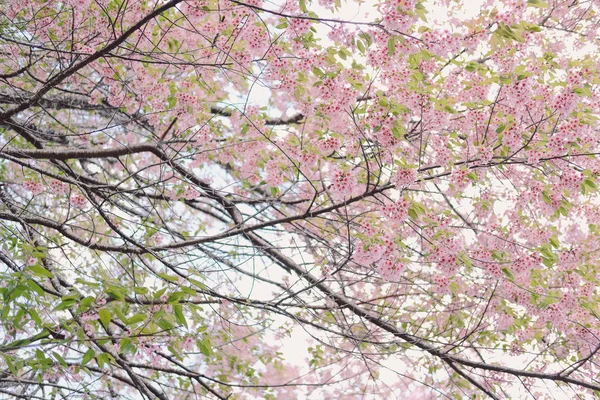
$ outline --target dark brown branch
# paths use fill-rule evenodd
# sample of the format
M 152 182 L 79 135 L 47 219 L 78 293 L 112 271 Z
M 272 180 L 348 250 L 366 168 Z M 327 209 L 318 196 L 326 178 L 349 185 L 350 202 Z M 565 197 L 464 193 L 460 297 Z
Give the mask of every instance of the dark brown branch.
M 30 106 L 37 106 L 46 109 L 62 110 L 63 109 L 70 109 L 90 111 L 119 111 L 119 108 L 105 103 L 99 104 L 90 103 L 84 96 L 76 96 L 58 95 L 45 98 L 41 98 L 33 100 L 34 95 L 26 92 L 18 92 L 14 95 L 4 92 L 0 92 L 0 104 L 15 104 L 30 103 Z M 273 118 L 265 120 L 265 125 L 270 126 L 275 126 L 295 124 L 300 123 L 304 118 L 303 114 L 299 113 L 288 117 Z M 227 117 L 233 116 L 233 111 L 225 107 L 211 105 L 210 110 L 211 114 Z M 132 119 L 141 117 L 140 116 L 131 116 Z
M 152 152 L 156 151 L 156 146 L 148 144 L 127 146 L 109 149 L 97 148 L 87 148 L 81 149 L 60 147 L 58 148 L 30 150 L 26 149 L 19 149 L 10 147 L 0 150 L 0 156 L 5 155 L 11 156 L 16 158 L 37 159 L 50 159 L 63 161 L 70 159 L 90 159 L 99 158 L 118 157 L 137 153 Z

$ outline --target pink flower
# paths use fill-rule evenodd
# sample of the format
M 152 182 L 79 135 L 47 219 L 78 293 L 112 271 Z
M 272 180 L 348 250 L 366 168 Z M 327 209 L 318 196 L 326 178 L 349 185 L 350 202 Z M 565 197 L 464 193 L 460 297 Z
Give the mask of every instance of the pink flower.
M 187 200 L 193 200 L 199 197 L 200 197 L 200 193 L 196 190 L 192 188 L 187 188 L 183 194 L 184 199 Z
M 79 208 L 83 208 L 85 207 L 87 203 L 87 199 L 81 194 L 77 193 L 71 197 L 71 204 L 75 207 Z
M 334 195 L 339 199 L 351 197 L 357 184 L 356 175 L 353 171 L 347 171 L 337 170 L 333 175 L 331 185 L 331 190 Z
M 51 180 L 49 183 L 50 188 L 54 193 L 59 194 L 65 194 L 67 185 L 57 180 Z
M 407 168 L 398 170 L 392 179 L 393 184 L 399 189 L 401 189 L 411 184 L 417 180 L 417 173 L 416 169 L 408 169 Z
M 27 181 L 24 185 L 27 190 L 32 191 L 33 195 L 37 195 L 41 194 L 44 190 L 44 185 L 40 182 L 31 181 Z
M 535 165 L 540 162 L 539 161 L 541 157 L 541 153 L 538 151 L 532 150 L 528 152 L 528 163 L 534 165 Z
M 378 262 L 377 269 L 383 278 L 387 280 L 394 281 L 399 279 L 406 268 L 405 263 L 397 262 L 394 257 L 388 257 Z
M 187 336 L 182 343 L 182 349 L 185 351 L 189 351 L 192 349 L 194 341 L 192 337 L 188 336 Z
M 222 299 L 221 301 L 221 305 L 225 307 L 229 307 L 233 304 L 232 303 L 230 300 L 226 299 Z
M 449 284 L 450 282 L 448 277 L 440 275 L 436 275 L 434 278 L 434 282 L 437 286 L 437 290 L 442 293 L 446 293 L 448 290 Z
M 387 204 L 382 210 L 384 215 L 390 219 L 397 222 L 404 222 L 408 217 L 408 212 L 409 204 L 408 200 L 403 198 L 398 201 L 399 202 Z
M 493 156 L 493 148 L 488 146 L 480 146 L 479 151 L 479 156 L 482 163 L 486 164 L 490 162 Z

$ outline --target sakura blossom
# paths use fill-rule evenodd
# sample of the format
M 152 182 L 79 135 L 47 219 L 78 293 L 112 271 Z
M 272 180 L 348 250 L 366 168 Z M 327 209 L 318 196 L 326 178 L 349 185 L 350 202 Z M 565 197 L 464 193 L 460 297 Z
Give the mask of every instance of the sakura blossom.
M 600 394 L 599 374 L 600 176 L 599 1 L 300 0 L 277 2 L 226 0 L 121 1 L 117 0 L 26 0 L 0 3 L 0 398 L 284 399 L 595 398 Z

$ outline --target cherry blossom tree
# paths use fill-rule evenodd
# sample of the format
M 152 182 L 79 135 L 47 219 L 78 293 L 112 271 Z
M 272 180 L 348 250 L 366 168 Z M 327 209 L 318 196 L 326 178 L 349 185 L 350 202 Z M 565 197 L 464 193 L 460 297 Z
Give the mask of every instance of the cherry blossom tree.
M 600 0 L 463 1 L 439 0 L 310 1 L 268 2 L 257 0 L 20 0 L 0 4 L 0 397 L 32 399 L 282 399 L 593 398 L 600 395 L 600 291 L 600 199 L 598 195 L 600 90 Z

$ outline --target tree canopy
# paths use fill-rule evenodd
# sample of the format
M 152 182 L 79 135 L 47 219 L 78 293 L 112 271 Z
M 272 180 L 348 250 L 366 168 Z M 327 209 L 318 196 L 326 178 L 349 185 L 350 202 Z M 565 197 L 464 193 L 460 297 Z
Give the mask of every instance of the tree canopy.
M 0 3 L 0 398 L 53 399 L 283 399 L 592 398 L 600 396 L 600 291 L 600 199 L 598 194 L 600 90 L 600 0 L 457 1 L 451 0 L 303 0 L 286 2 L 254 0 L 20 0 Z

